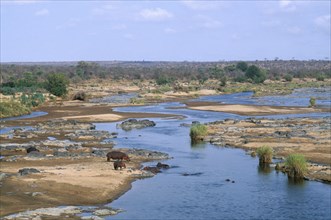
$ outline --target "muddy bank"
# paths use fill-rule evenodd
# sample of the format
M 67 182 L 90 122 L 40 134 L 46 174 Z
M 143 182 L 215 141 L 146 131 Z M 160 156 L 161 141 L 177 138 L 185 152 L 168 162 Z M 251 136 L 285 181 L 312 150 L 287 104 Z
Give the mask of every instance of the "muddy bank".
M 151 172 L 141 170 L 141 163 L 147 161 L 168 159 L 168 155 L 163 153 L 139 149 L 117 149 L 123 152 L 127 153 L 131 160 L 126 162 L 126 169 L 115 170 L 112 161 L 107 162 L 106 154 L 111 151 L 114 145 L 113 140 L 117 137 L 117 133 L 95 130 L 95 126 L 90 123 L 62 119 L 43 122 L 29 128 L 17 129 L 2 135 L 0 147 L 2 156 L 0 173 L 1 207 L 1 216 L 31 209 L 54 207 L 62 205 L 90 205 L 110 202 L 131 188 L 131 183 L 137 179 L 153 176 Z
M 204 138 L 204 141 L 208 141 L 213 144 L 221 146 L 228 146 L 242 148 L 253 151 L 262 146 L 266 145 L 272 147 L 277 158 L 283 158 L 290 154 L 295 153 L 303 154 L 310 163 L 308 178 L 315 179 L 331 182 L 331 138 L 330 127 L 331 117 L 319 119 L 304 118 L 292 119 L 264 119 L 228 120 L 219 121 L 207 124 L 208 128 L 208 136 Z

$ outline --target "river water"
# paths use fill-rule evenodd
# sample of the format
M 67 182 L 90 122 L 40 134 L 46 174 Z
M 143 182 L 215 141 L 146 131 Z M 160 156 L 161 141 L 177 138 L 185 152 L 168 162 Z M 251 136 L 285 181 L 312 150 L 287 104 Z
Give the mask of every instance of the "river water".
M 107 219 L 245 219 L 331 219 L 331 185 L 313 181 L 305 181 L 298 183 L 292 182 L 284 174 L 275 172 L 273 168 L 264 170 L 258 167 L 258 159 L 248 156 L 244 150 L 214 146 L 208 143 L 191 145 L 189 134 L 189 128 L 181 125 L 183 123 L 192 123 L 192 121 L 209 122 L 228 118 L 235 119 L 243 119 L 247 117 L 227 113 L 189 110 L 177 107 L 184 107 L 181 103 L 173 102 L 149 106 L 129 107 L 116 108 L 115 111 L 128 112 L 151 112 L 176 114 L 184 117 L 165 119 L 153 119 L 157 126 L 138 130 L 126 131 L 116 128 L 116 123 L 96 123 L 96 129 L 119 133 L 116 141 L 116 148 L 140 148 L 159 151 L 168 153 L 173 158 L 162 162 L 170 165 L 171 169 L 165 170 L 154 177 L 135 181 L 131 189 L 118 199 L 107 205 L 115 208 L 124 209 L 125 211 L 115 216 L 106 216 Z M 209 96 L 200 98 L 199 101 L 210 101 L 234 104 L 270 105 L 293 106 L 308 106 L 310 96 L 319 94 L 317 101 L 318 104 L 330 107 L 330 93 L 317 90 L 310 90 L 310 92 L 303 91 L 295 92 L 290 96 L 278 97 L 252 98 L 252 93 L 240 93 L 229 95 Z M 315 113 L 311 114 L 267 116 L 271 118 L 302 117 L 329 117 L 331 113 Z M 158 162 L 150 162 L 143 165 L 154 165 Z M 92 213 L 84 213 L 83 216 L 88 216 Z
M 117 108 L 116 111 L 135 112 L 161 112 L 181 115 L 186 117 L 179 119 L 153 119 L 157 126 L 140 130 L 124 131 L 116 128 L 116 123 L 96 123 L 97 129 L 119 132 L 115 147 L 141 148 L 160 151 L 168 153 L 173 159 L 161 162 L 169 164 L 172 168 L 156 175 L 155 177 L 136 181 L 133 184 L 132 189 L 108 205 L 114 208 L 119 208 L 127 210 L 115 216 L 109 216 L 105 219 L 331 219 L 331 185 L 310 181 L 296 183 L 289 180 L 286 175 L 277 172 L 272 169 L 262 170 L 258 167 L 258 159 L 246 155 L 244 150 L 238 149 L 219 147 L 207 143 L 191 146 L 188 127 L 179 126 L 183 123 L 190 123 L 194 121 L 206 122 L 220 120 L 228 118 L 241 119 L 246 118 L 233 114 L 168 108 L 183 106 L 179 103 L 164 103 L 158 105 L 148 106 Z M 208 99 L 218 99 L 224 102 L 235 102 L 232 100 L 239 100 L 234 104 L 242 104 L 241 99 L 247 93 L 242 93 L 227 96 L 213 96 Z M 319 114 L 271 116 L 276 118 L 309 116 L 318 117 L 331 116 L 328 112 Z M 281 103 L 293 105 L 293 98 L 286 103 L 286 96 Z M 256 102 L 245 97 L 243 102 Z M 144 165 L 154 165 L 158 162 L 151 162 Z

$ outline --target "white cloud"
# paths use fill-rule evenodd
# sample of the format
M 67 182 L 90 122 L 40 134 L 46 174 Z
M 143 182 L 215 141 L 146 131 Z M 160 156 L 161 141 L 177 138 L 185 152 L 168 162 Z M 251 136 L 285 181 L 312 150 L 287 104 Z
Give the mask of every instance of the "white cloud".
M 297 2 L 292 1 L 288 0 L 280 0 L 279 2 L 279 6 L 281 9 L 281 10 L 289 12 L 294 11 L 297 9 Z
M 213 10 L 218 9 L 221 5 L 222 2 L 218 1 L 200 1 L 186 0 L 181 2 L 187 7 L 193 10 Z
M 314 21 L 317 26 L 319 27 L 330 31 L 330 15 L 322 15 L 324 16 L 320 16 L 316 18 L 315 19 Z
M 145 20 L 156 21 L 160 21 L 169 19 L 173 17 L 174 17 L 173 14 L 164 9 L 159 8 L 155 8 L 153 9 L 144 9 L 139 12 L 139 17 Z
M 164 32 L 168 34 L 176 33 L 177 31 L 175 29 L 171 28 L 166 28 L 165 27 Z
M 37 16 L 44 16 L 49 15 L 49 10 L 47 9 L 42 9 L 38 11 L 34 14 Z

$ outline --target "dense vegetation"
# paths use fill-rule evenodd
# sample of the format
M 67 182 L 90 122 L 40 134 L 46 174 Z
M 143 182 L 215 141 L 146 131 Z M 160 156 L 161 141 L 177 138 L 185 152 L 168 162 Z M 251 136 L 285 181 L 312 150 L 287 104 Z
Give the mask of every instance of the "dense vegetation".
M 78 62 L 22 63 L 1 63 L 1 69 L 2 79 L 4 83 L 9 83 L 22 78 L 24 73 L 31 73 L 33 77 L 32 82 L 46 80 L 49 74 L 60 73 L 64 73 L 71 82 L 79 83 L 83 80 L 94 78 L 118 80 L 118 79 L 155 80 L 159 85 L 172 83 L 174 79 L 179 80 L 188 81 L 197 80 L 203 83 L 208 79 L 214 79 L 226 81 L 249 82 L 260 83 L 267 79 L 273 79 L 277 80 L 284 79 L 288 81 L 292 78 L 314 78 L 320 81 L 331 77 L 331 65 L 330 61 L 297 61 L 293 60 L 289 61 L 275 60 L 276 61 L 226 62 L 149 62 L 145 61 L 137 62 L 122 62 L 118 61 L 106 62 L 88 62 L 82 61 Z
M 259 163 L 262 164 L 268 164 L 272 162 L 272 154 L 273 156 L 272 148 L 268 146 L 262 146 L 257 149 L 257 154 L 259 158 Z
M 22 115 L 30 113 L 30 108 L 18 102 L 15 102 L 12 101 L 8 102 L 0 102 L 0 118 L 4 118 L 9 117 Z
M 307 164 L 306 160 L 304 156 L 300 154 L 291 154 L 286 158 L 285 163 L 286 168 L 288 171 L 288 173 L 289 177 L 298 178 L 303 178 L 305 174 L 307 171 Z
M 192 124 L 190 131 L 190 135 L 192 143 L 195 143 L 201 141 L 203 138 L 203 136 L 207 135 L 207 127 L 205 125 L 201 124 L 194 124 L 193 126 Z

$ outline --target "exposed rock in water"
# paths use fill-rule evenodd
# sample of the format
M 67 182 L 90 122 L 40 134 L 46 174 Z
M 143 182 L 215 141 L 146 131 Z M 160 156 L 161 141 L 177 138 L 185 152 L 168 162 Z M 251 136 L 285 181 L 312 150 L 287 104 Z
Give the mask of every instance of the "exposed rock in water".
M 132 156 L 140 158 L 155 160 L 159 160 L 170 159 L 169 155 L 166 153 L 164 153 L 156 151 L 152 151 L 141 149 L 129 149 L 126 153 L 130 155 L 130 157 Z
M 146 119 L 144 120 L 130 119 L 125 121 L 120 124 L 117 124 L 118 129 L 119 128 L 123 128 L 121 129 L 126 130 L 139 129 L 147 127 L 152 127 L 156 125 L 154 121 L 151 121 Z
M 11 219 L 32 219 L 38 217 L 45 217 L 45 219 L 52 219 L 49 217 L 57 218 L 58 220 L 60 216 L 64 214 L 71 215 L 73 215 L 81 213 L 82 211 L 79 207 L 71 206 L 67 206 L 67 207 L 47 208 L 42 208 L 30 211 L 21 212 L 17 214 L 15 214 L 4 217 L 4 219 L 8 220 Z
M 147 166 L 143 168 L 143 170 L 152 172 L 154 174 L 160 173 L 161 172 L 160 168 L 156 167 Z

